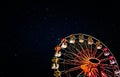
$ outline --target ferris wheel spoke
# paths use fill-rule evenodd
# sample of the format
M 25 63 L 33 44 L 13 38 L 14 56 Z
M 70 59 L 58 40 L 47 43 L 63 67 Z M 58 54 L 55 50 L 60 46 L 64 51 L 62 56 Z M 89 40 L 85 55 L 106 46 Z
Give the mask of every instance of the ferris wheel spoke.
M 81 59 L 84 58 L 88 58 L 89 57 L 86 51 L 86 55 L 85 53 L 81 53 L 78 49 L 78 54 L 77 54 Z
M 92 49 L 92 45 L 90 45 L 89 52 L 91 57 L 93 57 Z
M 67 77 L 71 77 L 70 73 L 66 73 L 66 75 Z
M 98 70 L 96 68 L 96 71 L 93 71 L 95 76 L 96 74 L 98 77 L 99 73 L 98 75 Z
M 79 42 L 78 44 L 81 48 L 84 53 L 85 51 L 81 44 Z
M 87 54 L 83 53 L 85 54 L 80 55 L 81 59 L 84 60 L 87 58 L 89 58 L 88 54 Z
M 76 66 L 78 67 L 74 67 L 66 70 L 65 73 L 68 73 L 79 70 L 80 68 L 81 70 L 80 66 Z
M 63 53 L 61 54 L 67 57 L 67 58 L 75 60 L 74 59 L 76 58 L 72 56 L 74 55 Z
M 77 62 L 79 62 L 79 60 L 75 60 L 74 58 L 74 60 L 68 59 L 59 58 L 59 60 L 66 61 Z
M 81 64 L 77 63 L 68 62 L 68 66 L 69 65 L 79 66 Z M 66 62 L 66 64 L 67 64 L 67 63 Z
M 77 52 L 78 57 L 79 56 L 88 57 L 88 53 L 87 55 L 86 52 L 83 52 L 76 48 L 74 47 L 76 46 L 72 46 Z M 76 54 L 76 53 L 75 52 L 75 54 Z
M 74 50 L 78 52 L 79 49 L 77 48 L 73 45 L 70 46 L 73 48 L 74 48 Z
M 90 57 L 92 53 L 90 53 L 90 51 L 87 47 L 86 51 L 85 49 L 83 49 L 82 45 L 79 44 L 82 50 L 82 54 L 81 54 L 84 58 L 89 57 Z
M 70 62 L 72 63 L 66 62 L 57 62 L 60 64 L 68 65 L 72 65 L 77 66 L 81 64 L 79 64 L 74 63 Z
M 67 53 L 69 54 L 62 54 L 65 56 L 71 59 L 82 60 L 84 59 L 80 58 L 80 56 L 74 53 L 68 52 Z
M 78 58 L 79 58 L 79 55 L 76 53 L 74 52 L 78 52 L 78 49 L 75 48 L 74 51 L 69 48 L 67 49 L 71 50 L 66 52 L 68 53 Z M 74 48 L 73 45 L 72 47 Z M 71 51 L 73 52 L 70 52 Z
M 110 69 L 114 69 L 111 67 L 107 66 L 103 68 Z
M 93 49 L 92 44 L 90 45 L 86 43 L 86 42 L 85 40 L 85 44 L 87 55 L 89 55 L 89 57 L 93 57 L 93 56 L 92 47 Z
M 78 49 L 73 46 L 71 47 L 75 48 L 76 52 L 77 50 L 77 55 L 82 55 L 83 53 Z
M 93 51 L 93 56 L 94 58 L 97 52 L 97 48 L 95 47 Z
M 81 60 L 80 56 L 76 54 L 72 53 L 74 56 L 80 60 Z
M 76 76 L 79 77 L 83 72 L 84 74 L 83 70 Z
M 72 52 L 70 53 L 75 53 L 72 49 L 68 48 L 67 53 Z
M 78 58 L 80 61 L 80 56 L 78 54 L 70 52 L 67 52 L 72 55 L 73 55 L 73 56 Z
M 100 66 L 108 69 L 113 69 L 113 65 L 105 64 L 100 64 Z
M 82 55 L 84 58 L 89 57 L 90 57 L 90 54 L 88 49 L 84 50 L 86 49 L 83 49 L 82 45 L 78 43 L 80 46 L 82 50 L 83 51 L 78 50 L 80 55 Z
M 103 52 L 102 52 L 95 58 L 98 58 L 103 55 Z
M 92 77 L 98 76 L 98 69 L 96 68 L 92 68 L 90 72 L 89 71 L 89 76 Z
M 100 59 L 101 64 L 102 63 L 105 62 L 109 60 L 109 58 L 103 58 L 105 59 Z
M 73 53 L 69 51 L 65 50 L 65 53 L 70 55 L 74 57 L 76 56 L 79 57 L 76 53 Z
M 110 74 L 107 75 L 114 75 L 113 72 L 112 72 L 107 69 L 104 70 Z
M 89 48 L 88 47 L 86 41 L 84 41 L 85 49 Z
M 83 58 L 87 58 L 93 55 L 91 54 L 93 53 L 88 53 L 91 51 L 87 48 L 85 51 L 83 48 L 84 52 L 82 52 L 76 48 L 75 48 L 77 52 L 78 50 L 78 55 Z M 74 47 L 74 46 L 73 45 L 73 47 Z
M 76 47 L 74 47 L 70 44 L 71 45 L 67 48 L 74 53 L 76 52 L 75 49 L 72 49 Z
M 114 75 L 113 72 L 112 72 L 109 70 L 103 67 L 102 66 L 103 71 L 110 74 L 107 75 L 111 74 L 109 75 Z
M 82 45 L 78 42 L 75 43 L 78 45 L 79 50 L 83 49 L 82 48 Z
M 76 49 L 81 50 L 81 48 L 79 44 L 78 43 L 80 42 L 76 42 L 74 45 L 74 46 Z
M 88 57 L 91 57 L 92 54 L 89 49 L 86 49 L 86 52 L 83 53 Z
M 76 60 L 72 60 L 68 59 L 64 60 L 65 59 L 60 59 L 64 61 L 62 62 L 58 62 L 62 64 L 63 64 L 76 65 L 80 65 L 80 62 Z

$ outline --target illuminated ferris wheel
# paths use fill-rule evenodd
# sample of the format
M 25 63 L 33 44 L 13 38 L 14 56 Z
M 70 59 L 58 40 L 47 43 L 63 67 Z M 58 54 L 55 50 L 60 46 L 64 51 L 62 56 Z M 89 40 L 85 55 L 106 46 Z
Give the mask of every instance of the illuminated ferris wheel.
M 114 56 L 111 52 L 109 48 L 103 43 L 99 40 L 94 37 L 91 36 L 86 34 L 81 34 L 81 33 L 79 34 L 73 34 L 66 37 L 62 39 L 60 44 L 55 47 L 55 53 L 53 58 L 52 59 L 52 65 L 51 69 L 55 70 L 54 71 L 54 76 L 57 77 L 120 77 L 120 72 L 118 64 Z

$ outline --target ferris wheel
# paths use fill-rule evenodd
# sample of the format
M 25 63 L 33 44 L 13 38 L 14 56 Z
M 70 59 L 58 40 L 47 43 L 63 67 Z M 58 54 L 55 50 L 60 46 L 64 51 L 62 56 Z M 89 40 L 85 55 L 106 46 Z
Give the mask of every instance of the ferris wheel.
M 52 65 L 51 69 L 55 70 L 54 71 L 54 76 L 57 77 L 120 77 L 120 73 L 119 66 L 115 58 L 115 57 L 107 46 L 99 40 L 94 37 L 90 35 L 80 33 L 78 34 L 72 34 L 62 39 L 60 44 L 55 47 L 55 53 L 53 58 L 52 59 Z

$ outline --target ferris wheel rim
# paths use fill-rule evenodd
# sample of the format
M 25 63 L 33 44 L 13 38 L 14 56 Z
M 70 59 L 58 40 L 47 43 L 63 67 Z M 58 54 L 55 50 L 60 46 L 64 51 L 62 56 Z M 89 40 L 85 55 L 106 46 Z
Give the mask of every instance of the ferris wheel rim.
M 102 45 L 106 47 L 110 52 L 113 56 L 114 55 L 108 47 L 108 46 L 105 45 L 102 41 L 98 39 L 91 35 L 82 33 L 78 33 L 76 34 L 71 34 L 63 38 L 65 38 L 66 39 L 70 37 L 70 35 L 72 35 L 76 36 L 80 34 L 83 34 L 85 36 L 92 36 L 92 38 L 96 40 L 96 41 L 100 41 Z M 59 46 L 60 46 L 62 42 L 60 42 Z M 119 66 L 117 62 L 118 68 Z M 115 60 L 117 63 L 116 59 Z

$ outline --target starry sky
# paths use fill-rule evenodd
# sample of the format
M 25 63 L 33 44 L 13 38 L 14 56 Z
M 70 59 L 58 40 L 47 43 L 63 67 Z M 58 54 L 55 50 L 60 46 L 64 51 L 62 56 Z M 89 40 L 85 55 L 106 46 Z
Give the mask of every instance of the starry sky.
M 30 2 L 24 2 L 20 1 L 13 3 L 15 1 L 9 1 L 6 9 L 3 9 L 5 13 L 5 18 L 7 21 L 1 31 L 1 38 L 2 36 L 1 44 L 0 57 L 1 55 L 0 62 L 0 77 L 27 77 L 31 76 L 36 77 L 53 77 L 53 73 L 51 69 L 51 58 L 53 57 L 54 51 L 54 47 L 58 44 L 60 43 L 61 38 L 65 37 L 71 34 L 79 33 L 83 33 L 91 35 L 97 38 L 107 45 L 113 53 L 115 56 L 119 64 L 120 64 L 119 54 L 120 54 L 119 44 L 120 42 L 119 38 L 120 26 L 118 18 L 118 10 L 114 9 L 116 8 L 112 2 L 106 2 L 101 5 L 102 4 L 98 2 L 79 3 L 77 2 L 73 3 L 57 2 L 59 3 L 51 2 L 43 2 L 45 3 L 37 2 L 28 1 Z

